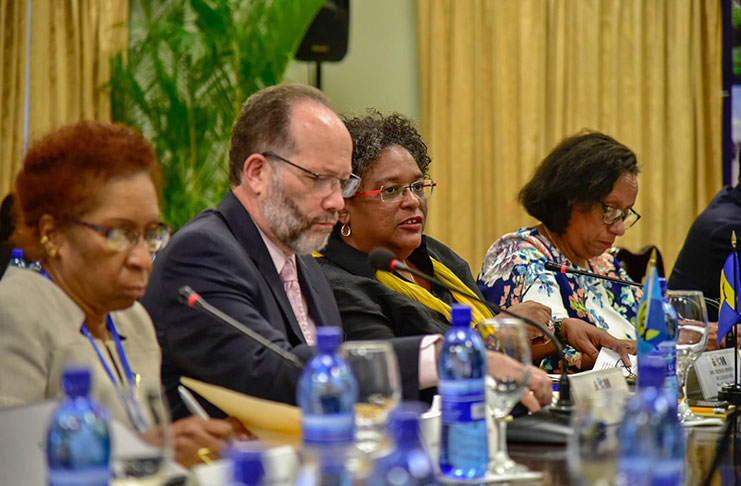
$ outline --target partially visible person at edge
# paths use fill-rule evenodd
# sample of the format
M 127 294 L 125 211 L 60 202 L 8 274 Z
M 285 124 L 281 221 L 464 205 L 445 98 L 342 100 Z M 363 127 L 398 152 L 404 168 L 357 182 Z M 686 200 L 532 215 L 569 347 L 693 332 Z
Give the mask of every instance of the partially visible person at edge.
M 246 101 L 233 128 L 230 155 L 230 189 L 216 209 L 203 212 L 177 232 L 166 249 L 157 256 L 148 290 L 142 301 L 153 317 L 163 352 L 162 379 L 171 397 L 181 376 L 190 376 L 258 397 L 295 404 L 299 370 L 240 333 L 177 302 L 178 289 L 188 284 L 214 305 L 279 346 L 307 361 L 313 354 L 317 326 L 342 324 L 330 284 L 310 254 L 324 247 L 344 205 L 343 196 L 354 194 L 359 180 L 352 172 L 352 142 L 347 129 L 321 92 L 309 86 L 286 84 L 261 89 Z M 404 399 L 415 399 L 421 390 L 437 385 L 424 372 L 436 366 L 435 346 L 424 347 L 422 335 L 391 339 L 400 366 Z M 532 407 L 551 402 L 550 381 L 537 383 L 535 396 L 529 396 Z M 174 416 L 182 412 L 180 401 L 172 401 Z
M 492 311 L 484 305 L 403 271 L 389 272 L 377 271 L 368 264 L 368 254 L 375 247 L 386 247 L 399 259 L 411 267 L 434 276 L 454 287 L 482 298 L 468 264 L 445 245 L 423 234 L 427 216 L 427 202 L 437 186 L 428 175 L 430 161 L 425 144 L 411 121 L 398 114 L 384 116 L 371 109 L 368 116 L 348 119 L 346 123 L 353 140 L 353 171 L 363 178 L 359 190 L 345 200 L 345 209 L 340 211 L 339 222 L 326 248 L 317 255 L 319 263 L 331 282 L 348 336 L 353 339 L 383 339 L 398 336 L 444 333 L 449 329 L 450 304 L 457 301 L 473 307 L 474 323 L 492 317 Z M 530 302 L 513 306 L 512 310 L 545 324 L 550 319 L 550 309 L 537 303 Z M 548 380 L 543 372 L 534 368 L 533 376 L 540 380 Z
M 700 290 L 706 298 L 720 301 L 720 274 L 726 259 L 732 252 L 731 240 L 732 232 L 736 231 L 737 238 L 741 241 L 741 183 L 734 186 L 725 186 L 715 196 L 709 204 L 694 221 L 688 233 L 673 269 L 667 285 L 669 289 L 680 290 Z M 714 321 L 709 325 L 708 350 L 717 349 L 717 329 L 718 309 L 708 304 L 707 309 L 709 321 Z M 733 277 L 728 277 L 730 282 Z
M 12 246 L 10 239 L 15 229 L 15 217 L 14 204 L 15 198 L 13 194 L 7 194 L 0 205 L 0 279 L 7 268 L 11 256 Z
M 635 153 L 609 136 L 598 132 L 587 132 L 563 139 L 543 160 L 528 183 L 520 191 L 519 200 L 529 214 L 541 222 L 535 227 L 523 228 L 499 238 L 488 250 L 478 279 L 479 287 L 486 298 L 506 307 L 522 302 L 537 301 L 552 308 L 555 332 L 567 345 L 565 351 L 569 371 L 586 370 L 593 368 L 600 347 L 607 347 L 618 351 L 626 365 L 631 364 L 627 354 L 635 354 L 635 322 L 641 292 L 634 287 L 583 276 L 546 271 L 543 266 L 547 261 L 608 276 L 629 279 L 628 275 L 616 260 L 605 251 L 641 217 L 632 209 L 638 193 L 638 168 Z M 557 371 L 559 366 L 553 343 L 539 343 L 534 346 L 534 355 L 544 358 L 540 366 L 548 371 Z M 588 342 L 571 331 L 573 327 L 584 327 L 585 321 L 593 331 Z
M 93 371 L 93 396 L 119 421 L 138 431 L 145 440 L 160 445 L 163 439 L 160 428 L 155 425 L 146 394 L 153 389 L 160 397 L 160 352 L 150 317 L 136 299 L 143 295 L 150 271 L 153 253 L 167 243 L 170 229 L 159 221 L 158 193 L 161 179 L 154 152 L 147 139 L 126 126 L 87 121 L 54 130 L 29 149 L 15 184 L 19 209 L 18 240 L 27 255 L 42 262 L 42 273 L 11 267 L 0 284 L 0 406 L 11 406 L 63 396 L 61 377 L 66 365 L 85 364 Z M 192 417 L 172 423 L 176 460 L 187 467 L 201 461 L 198 450 L 206 446 L 218 454 L 233 430 L 227 421 Z

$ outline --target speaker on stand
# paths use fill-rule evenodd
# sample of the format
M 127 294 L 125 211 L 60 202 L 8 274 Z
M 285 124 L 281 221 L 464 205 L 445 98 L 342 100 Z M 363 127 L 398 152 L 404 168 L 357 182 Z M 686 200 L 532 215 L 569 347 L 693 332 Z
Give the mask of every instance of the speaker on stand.
M 349 31 L 349 0 L 328 0 L 318 13 L 306 33 L 295 55 L 296 60 L 315 62 L 315 86 L 321 90 L 321 62 L 337 62 L 343 59 L 347 52 Z

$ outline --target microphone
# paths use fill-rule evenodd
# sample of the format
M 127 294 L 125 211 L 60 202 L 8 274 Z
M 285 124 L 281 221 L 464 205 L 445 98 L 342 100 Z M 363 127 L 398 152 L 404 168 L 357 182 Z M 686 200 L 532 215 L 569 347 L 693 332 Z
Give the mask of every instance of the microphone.
M 576 274 L 613 282 L 624 285 L 634 286 L 640 288 L 644 288 L 643 284 L 627 280 L 602 275 L 587 271 L 569 268 L 564 264 L 560 265 L 550 261 L 546 261 L 544 265 L 545 269 L 553 272 L 565 274 Z M 704 301 L 716 309 L 719 309 L 720 305 L 718 301 L 707 297 L 703 296 Z
M 595 278 L 610 281 L 621 284 L 643 288 L 643 284 L 627 280 L 602 275 L 592 272 L 569 268 L 565 265 L 560 265 L 550 261 L 546 261 L 544 265 L 545 269 L 553 272 L 567 274 L 565 273 L 576 274 Z
M 398 259 L 390 250 L 382 247 L 376 247 L 368 254 L 368 263 L 376 269 L 384 271 L 402 270 L 441 286 L 451 291 L 472 299 L 489 306 L 497 313 L 502 313 L 522 320 L 529 325 L 539 329 L 556 345 L 561 362 L 561 375 L 559 383 L 559 401 L 550 408 L 554 411 L 569 414 L 574 406 L 570 394 L 570 385 L 567 373 L 567 366 L 562 343 L 551 332 L 548 328 L 533 320 L 502 308 L 496 303 L 480 298 L 470 291 L 463 291 L 449 285 L 430 275 L 411 268 Z
M 258 333 L 242 324 L 209 303 L 190 287 L 186 285 L 180 288 L 178 292 L 178 301 L 194 309 L 201 311 L 216 320 L 232 327 L 289 363 L 300 370 L 303 368 L 304 364 L 296 355 L 279 347 Z

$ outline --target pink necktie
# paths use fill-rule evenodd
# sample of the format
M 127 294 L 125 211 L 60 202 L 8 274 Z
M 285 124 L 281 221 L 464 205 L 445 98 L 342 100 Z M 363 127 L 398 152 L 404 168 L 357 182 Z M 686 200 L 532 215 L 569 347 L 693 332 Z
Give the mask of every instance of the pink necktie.
M 279 274 L 283 282 L 284 288 L 296 318 L 306 341 L 310 346 L 315 344 L 314 332 L 311 325 L 308 320 L 302 297 L 301 291 L 297 277 L 297 273 L 294 261 L 288 257 L 285 262 L 283 267 Z

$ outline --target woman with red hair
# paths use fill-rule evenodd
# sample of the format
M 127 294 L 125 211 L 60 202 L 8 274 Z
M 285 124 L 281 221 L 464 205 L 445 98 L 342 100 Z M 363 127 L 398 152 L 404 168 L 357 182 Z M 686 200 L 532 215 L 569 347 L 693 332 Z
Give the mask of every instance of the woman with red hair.
M 153 423 L 144 391 L 160 389 L 160 352 L 151 319 L 137 300 L 143 295 L 150 273 L 153 254 L 167 243 L 170 229 L 159 220 L 159 192 L 161 179 L 153 148 L 142 135 L 125 126 L 85 121 L 52 132 L 30 148 L 15 182 L 18 213 L 16 240 L 30 258 L 41 260 L 42 272 L 10 268 L 0 283 L 0 406 L 8 406 L 62 396 L 60 376 L 67 365 L 83 363 L 93 369 L 93 396 L 109 410 L 112 416 L 140 432 L 144 438 L 155 442 L 159 434 Z M 198 449 L 208 448 L 218 454 L 232 430 L 229 422 L 189 417 L 173 424 L 176 459 L 186 466 L 200 461 Z

